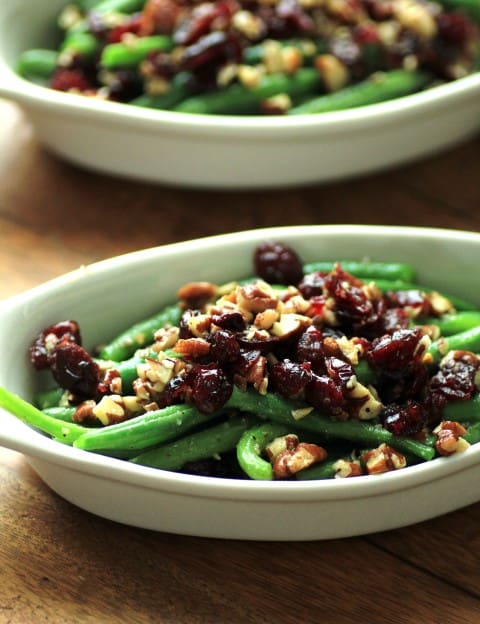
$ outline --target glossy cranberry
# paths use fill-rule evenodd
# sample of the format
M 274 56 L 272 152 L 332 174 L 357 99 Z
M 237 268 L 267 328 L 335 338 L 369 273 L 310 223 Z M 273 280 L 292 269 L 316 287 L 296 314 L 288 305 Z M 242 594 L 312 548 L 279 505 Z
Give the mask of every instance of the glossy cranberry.
M 323 295 L 324 289 L 324 283 L 327 273 L 321 272 L 313 272 L 315 273 L 310 273 L 304 276 L 298 284 L 298 288 L 304 298 L 309 300 L 313 297 L 319 297 Z
M 233 0 L 221 0 L 213 3 L 204 3 L 194 8 L 186 19 L 184 19 L 176 29 L 173 36 L 176 44 L 184 46 L 188 46 L 194 43 L 212 31 L 214 26 L 216 30 L 227 30 L 232 16 L 239 9 L 239 5 Z
M 272 284 L 296 285 L 303 279 L 303 269 L 301 260 L 295 251 L 289 247 L 283 244 L 275 242 L 267 242 L 260 245 L 255 249 L 254 256 L 254 266 L 257 276 Z
M 391 335 L 386 335 L 373 341 L 371 347 L 366 355 L 370 364 L 383 373 L 394 374 L 402 372 L 414 362 L 416 357 L 420 355 L 417 352 L 419 342 L 422 337 L 420 330 L 411 330 L 404 329 L 393 332 Z
M 315 25 L 311 17 L 302 9 L 298 0 L 281 0 L 274 6 L 261 5 L 257 11 L 257 15 L 261 18 L 265 25 L 266 31 L 264 36 L 268 38 L 283 39 L 294 36 L 307 35 L 314 31 Z
M 380 40 L 379 37 L 378 30 L 374 24 L 368 22 L 359 25 L 353 29 L 353 38 L 356 43 L 362 47 L 366 45 L 374 44 L 378 44 Z
M 236 361 L 240 354 L 240 347 L 234 333 L 230 331 L 221 329 L 207 336 L 207 339 L 211 346 L 210 349 L 210 359 L 221 364 L 230 363 Z
M 199 411 L 206 414 L 211 414 L 223 407 L 230 397 L 233 389 L 233 385 L 220 367 L 212 366 L 207 367 L 197 367 L 193 373 L 193 380 L 191 384 L 192 393 L 191 398 L 194 404 Z
M 189 396 L 191 392 L 186 377 L 183 375 L 176 375 L 168 381 L 158 401 L 159 407 L 163 407 L 184 402 Z
M 420 403 L 413 401 L 407 401 L 404 405 L 391 404 L 386 406 L 382 418 L 384 427 L 392 433 L 398 436 L 408 436 L 419 432 L 425 427 L 427 420 L 427 416 L 423 407 Z
M 460 12 L 451 12 L 449 13 L 443 12 L 438 15 L 437 20 L 438 34 L 440 38 L 452 44 L 459 45 L 464 44 L 469 37 L 472 31 L 472 25 L 464 14 Z
M 92 83 L 82 69 L 78 68 L 73 69 L 67 68 L 57 68 L 52 77 L 50 83 L 50 87 L 55 90 L 64 91 L 77 91 L 81 93 L 88 91 L 94 88 Z
M 429 315 L 433 313 L 429 296 L 424 292 L 417 290 L 402 290 L 404 291 L 390 292 L 386 294 L 386 299 L 391 307 L 414 309 L 418 315 Z
M 77 397 L 84 399 L 95 397 L 100 378 L 100 372 L 98 366 L 84 348 L 67 339 L 63 339 L 57 346 L 52 354 L 51 363 L 51 368 L 53 376 L 59 386 L 71 392 Z
M 139 80 L 136 72 L 129 70 L 116 70 L 118 71 L 112 72 L 111 79 L 108 89 L 109 89 L 109 94 L 108 96 L 110 100 L 120 102 L 127 102 L 142 94 L 143 90 L 142 82 Z
M 124 35 L 130 33 L 137 35 L 139 34 L 142 24 L 142 19 L 141 14 L 134 14 L 128 18 L 120 25 L 115 27 L 108 31 L 106 38 L 107 43 L 117 43 L 121 42 Z
M 315 370 L 324 366 L 323 335 L 322 331 L 312 326 L 311 326 L 301 335 L 298 341 L 296 351 L 296 360 L 300 362 L 310 362 Z
M 436 402 L 452 400 L 465 400 L 470 398 L 475 390 L 475 377 L 479 367 L 479 359 L 471 352 L 455 352 L 454 357 L 448 358 L 443 362 L 441 367 L 437 373 L 431 378 L 429 386 L 429 395 L 436 395 Z
M 296 363 L 289 360 L 284 360 L 272 366 L 269 373 L 269 378 L 274 389 L 283 396 L 288 397 L 296 397 L 304 389 L 311 379 L 311 368 L 309 363 Z
M 346 402 L 342 390 L 331 378 L 326 375 L 320 375 L 312 374 L 312 379 L 305 389 L 305 396 L 307 403 L 317 408 L 327 414 L 339 415 L 345 411 Z
M 242 315 L 238 312 L 227 312 L 217 315 L 212 315 L 212 323 L 217 326 L 223 329 L 238 332 L 245 330 L 246 325 L 245 321 Z
M 329 296 L 334 299 L 334 307 L 337 317 L 341 322 L 352 323 L 366 322 L 375 312 L 372 302 L 370 301 L 362 288 L 363 284 L 360 280 L 347 273 L 338 266 L 325 278 L 325 288 Z
M 31 345 L 29 351 L 30 362 L 39 370 L 49 368 L 52 354 L 55 348 L 60 341 L 66 341 L 75 343 L 81 346 L 81 337 L 79 327 L 76 321 L 69 320 L 57 323 L 46 328 L 40 333 Z
M 336 357 L 329 357 L 325 359 L 325 364 L 328 375 L 334 380 L 336 384 L 343 388 L 345 388 L 355 373 L 351 364 Z
M 185 49 L 181 59 L 181 68 L 186 71 L 194 71 L 205 66 L 211 67 L 220 66 L 228 62 L 240 62 L 242 54 L 242 48 L 239 39 L 235 33 L 227 33 L 222 31 L 218 31 L 207 34 Z
M 189 326 L 189 321 L 192 317 L 199 316 L 201 312 L 199 310 L 195 310 L 187 309 L 182 315 L 179 322 L 179 337 L 182 339 L 186 339 L 194 337 L 194 334 L 190 331 Z

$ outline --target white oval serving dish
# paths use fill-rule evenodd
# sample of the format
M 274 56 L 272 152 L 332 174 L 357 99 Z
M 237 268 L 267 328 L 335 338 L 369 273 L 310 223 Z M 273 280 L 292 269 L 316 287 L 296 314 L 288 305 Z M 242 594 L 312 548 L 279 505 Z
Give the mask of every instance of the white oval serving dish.
M 188 476 L 139 466 L 65 446 L 47 438 L 0 410 L 0 444 L 24 453 L 42 479 L 62 497 L 95 514 L 130 525 L 167 532 L 210 537 L 261 540 L 311 540 L 344 537 L 395 528 L 425 520 L 480 500 L 480 443 L 458 456 L 439 459 L 382 476 L 314 482 L 261 482 Z M 420 281 L 480 303 L 477 277 L 470 268 L 480 262 L 480 234 L 434 229 L 352 226 L 307 226 L 250 231 L 196 240 L 137 252 L 85 267 L 0 303 L 0 384 L 28 399 L 39 385 L 39 374 L 31 370 L 25 353 L 34 335 L 42 328 L 64 318 L 75 318 L 80 324 L 87 348 L 109 339 L 121 330 L 173 300 L 178 285 L 195 279 L 222 282 L 251 274 L 251 250 L 260 242 L 272 238 L 292 245 L 306 261 L 340 258 L 409 261 L 418 268 Z
M 72 162 L 90 169 L 143 180 L 194 187 L 239 188 L 277 187 L 330 181 L 392 167 L 446 148 L 473 135 L 480 128 L 480 73 L 405 98 L 347 111 L 299 117 L 265 117 L 201 116 L 151 110 L 52 91 L 19 78 L 13 70 L 18 54 L 25 49 L 49 45 L 51 31 L 57 15 L 66 0 L 9 0 L 0 3 L 0 95 L 19 103 L 30 119 L 41 142 L 51 151 Z

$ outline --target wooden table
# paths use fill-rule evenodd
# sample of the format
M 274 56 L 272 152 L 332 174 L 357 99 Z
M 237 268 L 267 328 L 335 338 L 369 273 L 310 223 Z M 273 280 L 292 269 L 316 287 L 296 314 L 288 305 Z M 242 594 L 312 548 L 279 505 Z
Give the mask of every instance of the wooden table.
M 127 527 L 95 517 L 62 500 L 41 482 L 21 455 L 0 448 L 0 624 L 44 622 L 197 624 L 294 622 L 336 624 L 359 622 L 473 623 L 480 621 L 480 504 L 413 527 L 351 539 L 308 543 L 247 543 L 174 536 Z M 39 146 L 27 121 L 13 105 L 0 101 L 0 298 L 7 297 L 81 265 L 127 251 L 189 238 L 263 226 L 330 223 L 398 224 L 480 230 L 480 138 L 440 155 L 387 173 L 352 181 L 280 192 L 231 193 L 173 189 L 120 180 L 79 170 L 52 157 Z

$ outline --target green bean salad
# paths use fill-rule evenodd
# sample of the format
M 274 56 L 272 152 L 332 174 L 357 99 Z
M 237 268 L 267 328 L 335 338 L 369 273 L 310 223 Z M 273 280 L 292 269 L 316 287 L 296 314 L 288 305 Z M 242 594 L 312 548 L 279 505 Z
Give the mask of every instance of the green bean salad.
M 67 5 L 58 17 L 58 44 L 49 49 L 25 50 L 18 59 L 17 70 L 21 76 L 56 90 L 143 107 L 195 114 L 255 115 L 283 115 L 314 114 L 357 107 L 405 96 L 442 83 L 458 79 L 477 71 L 480 48 L 480 4 L 476 0 L 249 0 L 79 0 Z
M 480 309 L 451 293 L 439 292 L 417 282 L 415 269 L 407 263 L 341 260 L 304 263 L 294 249 L 280 242 L 268 241 L 254 248 L 252 277 L 225 284 L 193 282 L 180 286 L 176 300 L 90 353 L 82 346 L 81 330 L 75 320 L 61 320 L 43 329 L 32 341 L 28 354 L 33 368 L 50 372 L 53 386 L 36 394 L 33 405 L 0 387 L 0 406 L 54 439 L 77 448 L 145 466 L 196 475 L 243 479 L 287 481 L 374 476 L 463 452 L 480 440 Z

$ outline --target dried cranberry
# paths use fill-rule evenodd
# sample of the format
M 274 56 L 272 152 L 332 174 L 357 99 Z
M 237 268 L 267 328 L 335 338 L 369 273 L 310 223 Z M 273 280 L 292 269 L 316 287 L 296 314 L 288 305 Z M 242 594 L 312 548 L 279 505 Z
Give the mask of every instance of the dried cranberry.
M 93 398 L 96 394 L 97 388 L 100 378 L 100 371 L 98 366 L 85 349 L 68 339 L 64 339 L 56 346 L 51 359 L 51 368 L 53 376 L 59 386 L 71 392 L 77 397 L 82 398 Z
M 334 300 L 334 307 L 336 315 L 339 320 L 348 324 L 355 323 L 366 323 L 375 313 L 374 306 L 367 296 L 363 289 L 363 283 L 359 280 L 343 270 L 337 265 L 325 279 L 325 288 L 327 292 Z
M 81 337 L 79 327 L 77 322 L 72 320 L 62 321 L 46 328 L 39 334 L 30 347 L 29 354 L 31 363 L 39 370 L 49 368 L 52 354 L 57 345 L 61 341 L 66 341 L 75 343 L 81 346 Z
M 329 52 L 332 54 L 347 66 L 352 66 L 359 62 L 361 58 L 361 51 L 359 45 L 354 40 L 344 36 L 333 37 L 329 44 Z
M 307 403 L 325 412 L 325 413 L 334 415 L 338 417 L 345 417 L 345 412 L 346 402 L 342 390 L 331 378 L 326 375 L 320 375 L 312 374 L 312 379 L 305 389 L 305 396 Z
M 350 380 L 351 380 L 355 373 L 351 364 L 336 357 L 329 357 L 325 359 L 326 370 L 329 376 L 334 380 L 336 384 L 345 389 Z
M 298 288 L 304 298 L 309 300 L 313 297 L 318 297 L 323 295 L 324 289 L 324 283 L 327 273 L 321 272 L 313 272 L 315 273 L 310 273 L 304 276 L 298 284 Z
M 210 356 L 212 360 L 222 364 L 234 362 L 238 359 L 240 352 L 240 347 L 234 334 L 227 330 L 220 329 L 206 337 L 211 346 L 210 351 Z
M 227 330 L 236 331 L 242 331 L 245 329 L 246 325 L 245 321 L 242 315 L 238 312 L 225 312 L 218 315 L 212 315 L 212 323 L 217 326 Z
M 424 408 L 420 403 L 413 401 L 407 401 L 404 405 L 391 404 L 385 407 L 382 418 L 384 427 L 392 433 L 398 436 L 408 436 L 419 432 L 425 427 L 427 420 L 426 414 Z
M 197 409 L 201 412 L 207 414 L 213 413 L 225 405 L 230 397 L 234 386 L 220 367 L 212 366 L 204 367 L 197 367 L 193 373 L 193 380 L 191 384 L 192 393 L 191 398 Z
M 303 279 L 303 269 L 301 260 L 295 251 L 289 247 L 283 244 L 274 242 L 267 242 L 260 245 L 255 249 L 254 256 L 254 266 L 256 274 L 261 278 L 268 282 L 275 284 L 296 285 Z
M 270 370 L 269 377 L 275 390 L 284 397 L 295 397 L 304 389 L 311 379 L 311 368 L 309 363 L 296 363 L 289 360 L 284 360 L 273 365 Z
M 468 352 L 458 351 L 453 353 L 453 356 L 444 360 L 438 372 L 431 378 L 428 389 L 426 402 L 434 414 L 440 413 L 446 402 L 453 400 L 466 400 L 471 397 L 475 389 L 475 377 L 480 365 L 479 360 L 475 354 Z
M 370 17 L 375 21 L 381 21 L 388 20 L 392 18 L 394 14 L 394 2 L 391 0 L 363 0 L 363 4 L 368 12 Z
M 242 54 L 242 49 L 237 36 L 233 33 L 227 33 L 220 31 L 210 33 L 204 36 L 197 41 L 186 48 L 185 49 L 181 59 L 181 66 L 183 70 L 190 71 L 194 71 L 206 65 L 210 70 L 229 62 L 239 62 Z
M 121 102 L 128 102 L 141 94 L 143 90 L 142 82 L 140 81 L 136 72 L 129 70 L 118 70 L 111 73 L 111 78 L 108 89 L 108 96 L 110 100 Z
M 179 338 L 186 339 L 194 337 L 194 334 L 190 331 L 189 324 L 189 320 L 193 317 L 201 315 L 199 310 L 195 310 L 187 309 L 182 315 L 179 322 Z
M 158 401 L 159 407 L 163 407 L 184 402 L 190 394 L 190 388 L 184 375 L 176 375 L 168 381 Z
M 418 348 L 422 335 L 421 331 L 417 329 L 413 330 L 402 329 L 394 332 L 390 335 L 386 335 L 373 341 L 371 347 L 366 355 L 369 363 L 377 369 L 384 373 L 391 374 L 397 374 L 406 370 L 414 361 L 416 357 L 420 355 Z
M 464 14 L 460 12 L 451 12 L 449 13 L 443 12 L 438 15 L 437 20 L 438 34 L 440 38 L 454 45 L 460 45 L 465 43 L 470 35 L 472 30 L 472 25 Z
M 82 93 L 95 88 L 82 69 L 78 68 L 74 69 L 66 68 L 57 68 L 52 77 L 50 82 L 50 86 L 52 89 L 66 92 L 71 91 L 77 91 Z
M 311 326 L 301 335 L 297 344 L 296 353 L 296 359 L 300 362 L 310 362 L 314 370 L 318 371 L 318 369 L 324 367 L 323 335 L 322 331 L 312 326 Z
M 124 35 L 128 33 L 132 33 L 138 35 L 140 31 L 142 24 L 142 18 L 141 14 L 134 14 L 127 19 L 120 25 L 113 28 L 109 31 L 106 37 L 107 43 L 116 43 L 121 42 Z
M 233 0 L 221 0 L 214 3 L 203 3 L 194 8 L 186 19 L 181 22 L 174 33 L 174 40 L 177 45 L 188 46 L 194 43 L 212 31 L 214 26 L 215 30 L 226 30 L 234 13 L 239 9 L 239 5 Z

